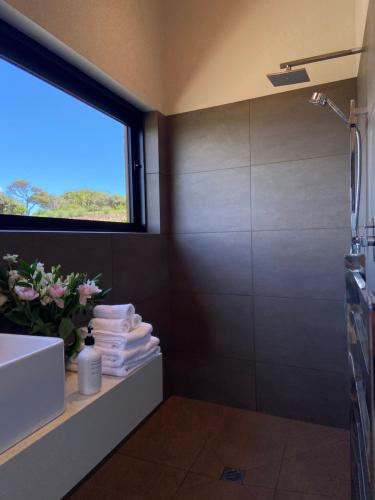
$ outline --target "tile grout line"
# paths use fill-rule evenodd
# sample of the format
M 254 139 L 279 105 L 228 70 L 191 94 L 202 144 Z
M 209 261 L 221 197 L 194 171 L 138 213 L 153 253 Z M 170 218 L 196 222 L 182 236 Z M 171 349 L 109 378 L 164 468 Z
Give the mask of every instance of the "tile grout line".
M 202 295 L 213 296 L 246 297 L 250 298 L 252 297 L 256 297 L 272 299 L 278 299 L 298 301 L 314 301 L 333 302 L 345 304 L 343 303 L 344 298 L 340 299 L 339 298 L 315 297 L 301 297 L 289 296 L 275 295 L 253 294 L 248 294 L 228 292 L 221 292 L 223 293 L 215 292 L 200 291 L 190 290 L 178 290 L 174 289 L 173 292 L 180 295 Z M 152 295 L 147 299 L 153 298 L 160 295 Z
M 197 453 L 192 462 L 189 468 L 188 468 L 184 477 L 177 489 L 171 498 L 171 500 L 173 500 L 182 488 L 185 481 L 188 475 L 188 474 L 193 473 L 192 469 L 199 457 L 202 453 L 205 448 L 207 443 L 208 443 L 209 437 L 207 437 L 204 442 L 202 446 Z M 206 476 L 205 474 L 200 474 L 210 479 L 210 483 L 212 481 L 218 480 L 210 476 Z
M 339 302 L 344 304 L 344 295 L 341 300 L 341 298 L 322 297 L 311 296 L 301 297 L 281 295 L 258 294 L 227 292 L 222 293 L 218 292 L 201 291 L 191 290 L 185 290 L 173 289 L 170 291 L 176 294 L 187 295 L 204 295 L 244 297 L 255 297 L 281 299 L 289 299 L 295 301 L 301 300 L 310 301 L 320 301 Z M 152 298 L 158 295 L 153 295 Z
M 240 230 L 238 229 L 233 230 L 199 231 L 175 231 L 169 234 L 172 237 L 184 235 L 198 235 L 215 234 L 252 233 L 284 232 L 317 231 L 350 230 L 350 226 L 348 225 L 346 226 L 330 226 L 308 227 L 296 227 L 276 229 L 269 228 L 261 229 L 252 229 L 254 228 Z
M 250 163 L 245 165 L 230 166 L 230 167 L 201 170 L 195 170 L 183 172 L 163 173 L 163 175 L 170 177 L 177 177 L 181 176 L 198 174 L 224 172 L 230 170 L 240 169 L 247 168 L 258 168 L 270 165 L 276 165 L 280 164 L 305 161 L 319 159 L 337 157 L 349 157 L 349 153 L 335 153 L 333 154 L 321 155 L 315 156 L 301 157 L 289 159 L 282 160 L 257 163 L 252 163 L 250 158 Z M 149 172 L 149 174 L 158 173 L 156 172 Z
M 252 170 L 251 166 L 252 162 L 252 150 L 251 121 L 251 102 L 249 99 L 248 106 L 248 120 L 249 128 L 248 132 L 249 144 L 250 174 L 249 178 L 250 188 L 249 192 L 250 198 L 250 225 L 251 229 L 250 238 L 250 261 L 251 283 L 251 290 L 253 295 L 251 299 L 251 316 L 250 321 L 251 321 L 249 334 L 250 334 L 252 352 L 254 361 L 253 370 L 253 376 L 254 384 L 253 388 L 254 392 L 254 399 L 253 403 L 255 407 L 255 411 L 258 411 L 258 395 L 257 372 L 256 368 L 257 354 L 256 346 L 255 325 L 255 305 L 254 294 L 255 290 L 254 269 L 253 226 L 254 228 L 252 189 Z M 251 385 L 248 390 L 251 395 Z

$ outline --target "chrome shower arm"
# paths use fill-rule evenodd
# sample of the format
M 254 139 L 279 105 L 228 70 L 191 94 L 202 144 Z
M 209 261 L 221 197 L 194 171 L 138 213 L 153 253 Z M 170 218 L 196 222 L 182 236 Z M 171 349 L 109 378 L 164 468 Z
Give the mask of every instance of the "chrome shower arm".
M 327 97 L 326 100 L 326 102 L 335 113 L 346 123 L 349 128 L 352 124 L 348 117 L 344 114 L 344 113 L 331 99 Z
M 358 47 L 350 49 L 337 51 L 329 53 L 321 54 L 316 56 L 295 60 L 285 62 L 280 64 L 280 69 L 285 69 L 292 68 L 296 66 L 329 60 L 361 53 L 365 51 L 363 47 Z

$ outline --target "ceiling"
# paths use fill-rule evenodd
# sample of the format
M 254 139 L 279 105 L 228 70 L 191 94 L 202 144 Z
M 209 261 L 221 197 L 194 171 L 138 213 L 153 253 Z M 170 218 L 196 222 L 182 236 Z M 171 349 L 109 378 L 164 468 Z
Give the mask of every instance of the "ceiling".
M 358 71 L 359 55 L 309 65 L 307 69 L 311 79 L 310 83 L 274 88 L 266 77 L 267 73 L 278 71 L 281 62 L 354 47 L 362 43 L 368 0 L 249 0 L 192 0 L 181 2 L 165 0 L 167 6 L 166 13 L 166 99 L 165 106 L 168 114 L 217 105 L 323 83 L 354 77 Z

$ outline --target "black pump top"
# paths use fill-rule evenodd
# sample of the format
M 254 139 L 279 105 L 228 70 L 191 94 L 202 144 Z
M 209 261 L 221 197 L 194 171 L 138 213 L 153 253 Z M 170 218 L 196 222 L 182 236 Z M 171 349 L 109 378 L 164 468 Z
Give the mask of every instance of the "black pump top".
M 87 346 L 93 345 L 95 344 L 95 340 L 92 334 L 93 327 L 90 325 L 88 327 L 88 333 L 86 337 L 85 336 L 84 344 Z

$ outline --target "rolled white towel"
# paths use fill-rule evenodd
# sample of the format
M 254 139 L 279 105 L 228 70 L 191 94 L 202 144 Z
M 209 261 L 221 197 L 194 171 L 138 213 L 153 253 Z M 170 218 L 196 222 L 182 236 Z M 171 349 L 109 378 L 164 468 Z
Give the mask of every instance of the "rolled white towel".
M 129 343 L 125 340 L 113 340 L 115 339 L 110 340 L 107 335 L 101 335 L 96 334 L 95 339 L 95 346 L 102 347 L 112 349 L 123 350 L 130 346 L 134 347 L 139 346 L 145 344 L 149 342 L 152 334 L 148 334 L 144 337 L 140 339 L 133 342 Z M 128 335 L 127 333 L 123 335 Z
M 153 328 L 151 324 L 143 322 L 134 330 L 128 333 L 117 333 L 104 330 L 94 330 L 93 334 L 94 334 L 96 345 L 109 348 L 124 350 L 129 345 L 135 346 L 143 343 L 147 343 L 150 339 Z M 80 330 L 83 338 L 87 335 L 87 328 L 81 328 Z
M 131 329 L 133 330 L 137 328 L 141 325 L 142 321 L 142 316 L 138 314 L 134 314 L 131 318 Z
M 93 312 L 95 318 L 116 319 L 130 319 L 135 313 L 135 307 L 131 304 L 121 304 L 117 305 L 98 305 L 94 307 Z
M 90 322 L 92 327 L 94 330 L 94 335 L 96 330 L 101 331 L 106 331 L 120 333 L 127 333 L 131 331 L 131 320 L 125 319 L 112 319 L 98 318 L 94 317 L 96 318 L 92 318 Z

